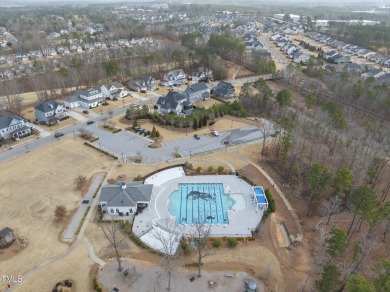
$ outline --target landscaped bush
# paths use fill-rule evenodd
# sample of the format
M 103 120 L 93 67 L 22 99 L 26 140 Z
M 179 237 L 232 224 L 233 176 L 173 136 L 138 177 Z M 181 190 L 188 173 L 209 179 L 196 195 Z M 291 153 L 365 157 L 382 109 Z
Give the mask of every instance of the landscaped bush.
M 222 239 L 218 238 L 215 238 L 213 242 L 214 247 L 218 247 L 217 248 L 221 246 L 222 244 Z
M 102 292 L 102 287 L 101 289 L 96 279 L 95 277 L 93 281 L 93 286 L 94 290 L 98 292 Z
M 218 166 L 218 172 L 221 173 L 224 171 L 224 167 L 222 166 Z
M 114 130 L 113 129 L 113 133 L 117 133 L 123 130 L 119 128 Z
M 273 198 L 271 193 L 269 189 L 267 188 L 265 191 L 265 195 L 267 199 L 268 203 L 268 209 L 264 212 L 262 220 L 266 220 L 269 216 L 271 213 L 276 211 L 276 207 L 275 200 Z
M 142 181 L 143 179 L 143 178 L 139 173 L 137 176 L 133 178 L 133 181 Z
M 213 166 L 209 166 L 208 169 L 209 172 L 212 172 L 214 170 Z
M 184 168 L 187 170 L 192 170 L 193 169 L 193 165 L 190 163 L 186 161 L 184 165 Z
M 200 173 L 202 171 L 202 167 L 200 166 L 198 166 L 196 170 L 197 173 Z
M 126 221 L 122 221 L 120 224 L 120 226 L 125 233 L 128 234 L 131 232 L 132 228 L 132 227 L 131 223 L 127 220 Z
M 233 247 L 237 246 L 238 242 L 236 238 L 230 237 L 227 241 L 229 246 L 232 247 Z
M 190 255 L 192 251 L 191 247 L 190 247 L 186 241 L 183 241 L 181 244 L 181 248 L 182 248 L 185 254 L 186 255 Z

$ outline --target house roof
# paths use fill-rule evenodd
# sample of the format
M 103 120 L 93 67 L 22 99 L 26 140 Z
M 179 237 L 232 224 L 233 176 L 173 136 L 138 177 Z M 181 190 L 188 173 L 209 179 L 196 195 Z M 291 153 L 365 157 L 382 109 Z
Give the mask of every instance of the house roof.
M 216 93 L 220 95 L 225 95 L 233 93 L 235 89 L 234 90 L 234 86 L 231 83 L 223 81 L 220 81 L 217 85 L 217 86 L 213 88 L 213 93 Z
M 157 104 L 161 106 L 163 108 L 170 109 L 168 108 L 173 108 L 175 109 L 180 101 L 185 100 L 188 98 L 182 94 L 178 92 L 172 91 L 170 91 L 166 96 L 162 96 L 158 99 Z
M 144 201 L 150 201 L 151 196 L 152 192 L 153 186 L 152 184 L 144 184 L 141 182 L 116 182 L 118 183 L 108 185 L 103 187 L 101 193 L 100 198 L 100 202 L 107 202 L 107 207 L 136 206 L 137 202 Z M 126 187 L 122 187 L 123 184 Z
M 112 87 L 116 87 L 114 88 L 121 89 L 125 87 L 120 83 L 118 82 L 111 82 L 113 83 L 109 83 L 102 85 L 105 87 L 109 90 Z
M 204 82 L 200 82 L 188 86 L 184 93 L 191 94 L 195 92 L 204 91 L 202 90 L 207 90 L 208 88 Z
M 11 228 L 7 227 L 6 227 L 1 230 L 0 231 L 0 238 L 3 238 L 11 232 L 13 232 L 13 230 Z
M 36 106 L 35 109 L 45 113 L 48 112 L 55 110 L 60 104 L 57 101 L 53 100 L 49 100 L 41 103 Z
M 86 96 L 92 96 L 100 93 L 100 89 L 92 88 L 88 88 L 90 89 L 80 90 L 75 93 L 79 96 L 81 95 Z
M 22 121 L 23 119 L 15 115 L 11 114 L 10 115 L 4 114 L 0 114 L 0 129 L 3 129 L 8 127 L 11 123 L 13 119 L 16 119 Z

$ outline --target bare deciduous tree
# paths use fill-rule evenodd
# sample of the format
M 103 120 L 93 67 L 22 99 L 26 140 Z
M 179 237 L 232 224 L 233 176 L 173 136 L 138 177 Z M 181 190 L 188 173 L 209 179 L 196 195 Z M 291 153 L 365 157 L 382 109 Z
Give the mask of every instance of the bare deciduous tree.
M 61 220 L 66 216 L 67 212 L 67 210 L 65 206 L 63 205 L 58 205 L 56 208 L 54 213 L 56 218 L 60 221 Z
M 162 250 L 160 250 L 164 253 L 164 257 L 162 258 L 161 262 L 165 260 L 166 262 L 165 269 L 168 275 L 168 285 L 167 290 L 170 291 L 171 289 L 171 279 L 172 271 L 174 267 L 174 260 L 176 251 L 179 244 L 180 238 L 180 234 L 176 225 L 174 221 L 170 218 L 166 218 L 162 224 L 160 228 L 154 228 L 152 231 L 153 236 L 160 244 L 161 242 Z
M 121 248 L 124 238 L 125 237 L 121 236 L 120 229 L 115 221 L 110 222 L 112 223 L 102 223 L 99 225 L 103 232 L 105 237 L 109 242 L 109 244 L 108 248 L 113 248 L 115 253 L 116 258 L 118 265 L 118 271 L 122 271 L 122 266 L 120 258 L 119 249 Z
M 85 185 L 87 181 L 87 180 L 86 176 L 82 175 L 78 175 L 74 180 L 74 184 L 75 184 L 77 190 L 78 190 L 82 189 Z
M 198 250 L 198 277 L 202 277 L 201 271 L 202 259 L 207 256 L 212 254 L 212 252 L 208 251 L 205 250 L 207 244 L 211 229 L 211 225 L 207 225 L 203 222 L 199 222 L 195 220 L 194 226 L 194 230 L 195 231 L 191 232 L 191 237 L 195 244 Z

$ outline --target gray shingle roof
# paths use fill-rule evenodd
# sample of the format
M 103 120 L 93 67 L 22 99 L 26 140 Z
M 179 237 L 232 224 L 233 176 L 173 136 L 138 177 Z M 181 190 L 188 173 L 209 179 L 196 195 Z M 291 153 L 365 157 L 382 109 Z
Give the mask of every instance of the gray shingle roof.
M 142 184 L 142 182 L 124 182 L 126 188 L 122 189 L 122 183 L 117 183 L 105 186 L 102 189 L 100 197 L 100 202 L 107 202 L 107 207 L 116 207 L 125 206 L 123 207 L 132 206 L 136 206 L 137 202 L 144 201 L 150 201 L 153 185 L 149 184 Z
M 24 119 L 12 114 L 9 115 L 5 114 L 0 114 L 0 129 L 3 129 L 8 127 L 11 123 L 13 119 L 20 120 L 20 121 Z
M 35 109 L 45 113 L 48 112 L 55 110 L 58 106 L 59 104 L 58 102 L 53 100 L 48 100 L 50 101 L 45 101 L 36 106 Z
M 12 232 L 12 229 L 8 227 L 6 227 L 1 230 L 0 231 L 0 238 L 3 238 L 11 232 Z
M 164 108 L 167 108 L 176 109 L 177 106 L 179 101 L 181 101 L 187 99 L 187 97 L 180 93 L 174 91 L 170 91 L 166 96 L 162 96 L 158 99 L 157 104 Z
M 189 93 L 193 92 L 196 92 L 201 91 L 209 89 L 208 88 L 204 82 L 198 82 L 200 83 L 196 83 L 189 86 L 188 85 L 187 89 L 184 91 Z

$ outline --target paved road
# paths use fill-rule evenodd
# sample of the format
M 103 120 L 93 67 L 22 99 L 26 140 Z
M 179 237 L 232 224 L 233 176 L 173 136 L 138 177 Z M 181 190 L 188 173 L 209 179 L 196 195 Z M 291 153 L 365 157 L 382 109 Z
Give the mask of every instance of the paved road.
M 121 159 L 123 154 L 123 158 L 135 156 L 139 151 L 145 158 L 143 163 L 151 163 L 169 160 L 173 158 L 173 153 L 177 151 L 174 149 L 178 146 L 181 153 L 185 156 L 201 153 L 223 149 L 225 146 L 220 142 L 228 133 L 221 133 L 221 137 L 207 137 L 195 142 L 193 138 L 182 139 L 178 141 L 163 143 L 164 148 L 154 149 L 136 146 L 141 145 L 145 146 L 149 144 L 146 140 L 140 140 L 139 136 L 131 134 L 127 141 L 123 138 L 118 138 L 114 135 L 106 131 L 99 129 L 96 125 L 104 119 L 109 119 L 109 113 L 104 113 L 91 118 L 90 121 L 96 122 L 91 125 L 87 125 L 87 119 L 75 125 L 71 125 L 67 128 L 61 129 L 65 136 L 74 136 L 80 128 L 85 128 L 91 130 L 94 134 L 100 138 L 96 145 L 100 142 L 101 147 L 116 154 Z M 5 161 L 11 158 L 24 153 L 32 151 L 44 145 L 57 142 L 53 133 L 48 136 L 39 138 L 30 142 L 5 151 L 0 152 L 0 162 Z M 156 103 L 160 95 L 154 92 L 150 93 L 154 97 L 139 101 L 139 105 Z M 258 76 L 242 78 L 232 81 L 236 85 L 248 82 L 253 82 L 262 77 Z M 128 106 L 116 108 L 113 112 L 113 118 L 125 114 Z M 129 143 L 130 139 L 133 142 Z M 118 144 L 125 143 L 122 145 Z
M 278 50 L 274 49 L 272 45 L 268 40 L 269 35 L 267 34 L 263 36 L 260 41 L 265 49 L 269 50 L 274 58 L 281 64 L 286 68 L 288 64 L 288 63 L 282 53 Z
M 34 140 L 28 143 L 28 147 L 21 147 L 25 145 L 24 144 L 6 151 L 0 152 L 0 162 L 7 160 L 18 155 L 20 155 L 28 151 L 32 151 L 42 146 L 51 143 L 55 143 L 56 139 L 52 133 L 50 136 L 42 137 L 36 140 Z M 89 128 L 90 126 L 86 125 L 87 121 L 86 121 L 70 126 L 61 130 L 66 136 L 72 136 L 81 128 Z M 125 114 L 128 107 L 122 107 L 114 110 L 113 115 L 114 117 Z M 109 113 L 105 113 L 98 116 L 90 119 L 96 123 L 100 122 L 103 118 L 109 118 Z M 155 97 L 148 100 L 139 102 L 140 105 L 152 103 L 156 103 L 158 98 L 159 97 Z
M 162 147 L 155 149 L 146 147 L 153 142 L 140 135 L 126 131 L 112 134 L 95 126 L 91 128 L 94 133 L 98 135 L 100 139 L 92 144 L 114 155 L 121 159 L 130 160 L 138 156 L 143 156 L 143 163 L 155 163 L 174 159 L 174 153 L 179 152 L 185 157 L 222 150 L 226 148 L 225 142 L 235 145 L 249 143 L 263 138 L 263 133 L 257 127 L 249 126 L 244 128 L 221 132 L 219 137 L 208 135 L 201 135 L 199 140 L 190 137 L 162 143 Z
M 78 209 L 74 215 L 71 221 L 65 230 L 62 235 L 62 240 L 67 241 L 73 241 L 75 233 L 85 212 L 90 205 L 91 207 L 91 204 L 93 200 L 93 196 L 98 189 L 99 185 L 102 180 L 104 176 L 104 174 L 103 173 L 99 173 L 94 175 L 92 182 L 88 190 L 88 191 L 82 200 L 80 200 Z M 83 204 L 82 201 L 85 200 L 89 200 L 88 204 Z

